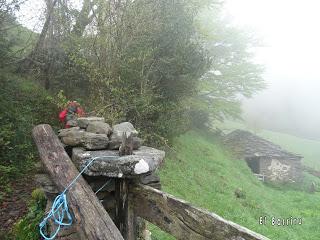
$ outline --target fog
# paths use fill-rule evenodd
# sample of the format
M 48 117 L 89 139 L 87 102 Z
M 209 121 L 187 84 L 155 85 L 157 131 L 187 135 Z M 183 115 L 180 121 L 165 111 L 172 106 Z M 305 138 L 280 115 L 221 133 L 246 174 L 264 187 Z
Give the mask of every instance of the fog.
M 267 89 L 259 93 L 251 99 L 243 101 L 243 117 L 247 123 L 257 128 L 264 128 L 288 133 L 309 138 L 320 140 L 320 112 L 317 107 L 320 102 L 320 74 L 319 70 L 320 66 L 319 60 L 320 52 L 320 30 L 318 26 L 320 19 L 318 12 L 320 8 L 320 1 L 313 0 L 226 0 L 225 13 L 233 19 L 233 23 L 242 27 L 248 27 L 263 40 L 264 46 L 256 49 L 256 61 L 266 66 L 264 77 L 268 85 Z M 30 0 L 22 7 L 19 19 L 23 24 L 40 32 L 39 17 L 39 13 L 43 7 L 43 1 Z M 75 4 L 79 1 L 71 1 Z
M 247 27 L 252 28 L 263 41 L 265 46 L 256 49 L 256 61 L 265 65 L 266 69 L 264 77 L 268 85 L 267 89 L 259 93 L 253 98 L 243 102 L 243 116 L 246 122 L 257 128 L 263 128 L 290 133 L 296 135 L 314 139 L 320 139 L 320 112 L 318 106 L 320 102 L 320 74 L 319 70 L 320 66 L 319 60 L 320 52 L 320 29 L 318 25 L 320 21 L 320 2 L 315 0 L 283 0 L 279 1 L 275 0 L 228 0 L 226 6 L 226 13 L 232 17 L 234 23 L 242 27 Z

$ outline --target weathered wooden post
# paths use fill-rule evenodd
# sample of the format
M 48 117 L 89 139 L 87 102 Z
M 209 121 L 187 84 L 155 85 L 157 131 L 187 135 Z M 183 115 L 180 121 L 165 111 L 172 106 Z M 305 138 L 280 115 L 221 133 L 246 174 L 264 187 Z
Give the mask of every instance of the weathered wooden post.
M 94 193 L 84 179 L 80 177 L 68 193 L 68 198 L 74 217 L 76 224 L 79 224 L 85 235 L 83 239 L 102 240 L 100 239 L 113 240 L 119 240 L 123 239 L 119 231 L 101 204 L 96 197 Z M 40 157 L 46 169 L 60 192 L 64 190 L 67 185 L 78 175 L 78 171 L 65 151 L 61 143 L 49 125 L 37 125 L 33 130 L 33 137 L 38 149 Z
M 115 192 L 116 196 L 115 197 L 116 201 L 115 212 L 115 222 L 118 227 L 124 238 L 128 240 L 132 240 L 136 239 L 137 233 L 136 229 L 137 231 L 136 222 L 137 220 L 129 199 L 128 189 L 130 184 L 127 179 L 116 179 L 115 186 Z
M 112 128 L 104 122 L 104 118 L 90 117 L 77 119 L 79 127 L 60 130 L 58 135 L 62 143 L 69 148 L 72 161 L 78 170 L 83 169 L 92 158 L 98 158 L 87 169 L 83 175 L 84 178 L 96 195 L 95 199 L 100 201 L 121 233 L 124 239 L 132 240 L 137 238 L 137 229 L 136 224 L 137 220 L 130 201 L 128 192 L 133 183 L 138 183 L 147 184 L 151 182 L 154 185 L 159 186 L 159 179 L 151 175 L 158 167 L 164 159 L 165 152 L 149 147 L 141 146 L 142 140 L 137 137 L 138 133 L 130 123 L 123 123 L 116 125 Z M 48 132 L 53 135 L 52 129 L 48 130 L 48 125 L 42 125 L 34 128 L 34 136 L 41 156 L 41 151 L 48 153 L 48 147 L 52 146 L 51 142 L 44 143 L 42 136 Z M 54 163 L 66 177 L 68 181 L 61 183 L 59 177 L 60 176 L 54 175 L 50 169 L 49 174 L 60 182 L 53 181 L 57 185 L 60 191 L 62 186 L 66 186 L 66 182 L 71 182 L 76 173 L 70 174 L 69 168 L 65 168 L 66 156 L 65 156 Z M 120 144 L 127 141 L 127 136 L 129 136 L 130 142 L 128 148 Z M 65 153 L 61 145 L 59 150 Z M 90 202 L 93 195 L 87 200 Z M 59 140 L 55 137 L 57 141 L 61 144 Z

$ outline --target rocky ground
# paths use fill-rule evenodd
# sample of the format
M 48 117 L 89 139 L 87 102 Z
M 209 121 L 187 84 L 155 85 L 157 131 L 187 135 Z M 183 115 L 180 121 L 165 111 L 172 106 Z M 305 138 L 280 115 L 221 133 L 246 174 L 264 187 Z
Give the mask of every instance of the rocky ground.
M 6 235 L 12 227 L 16 221 L 27 213 L 27 203 L 31 197 L 32 190 L 36 188 L 34 180 L 32 174 L 23 177 L 11 182 L 11 187 L 12 191 L 4 196 L 4 197 L 0 202 L 0 237 Z

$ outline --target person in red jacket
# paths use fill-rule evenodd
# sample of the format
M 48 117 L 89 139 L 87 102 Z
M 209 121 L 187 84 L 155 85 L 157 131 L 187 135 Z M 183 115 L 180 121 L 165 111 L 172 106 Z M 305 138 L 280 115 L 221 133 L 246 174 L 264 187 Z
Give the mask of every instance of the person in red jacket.
M 59 119 L 65 126 L 63 127 L 68 128 L 69 128 L 77 125 L 76 120 L 78 117 L 82 117 L 85 116 L 85 112 L 84 111 L 81 107 L 79 103 L 75 101 L 70 101 L 65 109 L 59 113 Z

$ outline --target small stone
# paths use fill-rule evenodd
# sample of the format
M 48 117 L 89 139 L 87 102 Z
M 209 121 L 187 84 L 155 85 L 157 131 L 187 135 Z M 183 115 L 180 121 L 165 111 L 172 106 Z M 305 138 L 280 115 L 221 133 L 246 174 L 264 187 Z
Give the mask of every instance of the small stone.
M 85 129 L 86 129 L 89 123 L 92 122 L 105 122 L 105 119 L 102 117 L 81 117 L 83 118 L 78 118 L 77 121 L 79 127 Z
M 122 123 L 114 125 L 113 128 L 113 135 L 120 138 L 121 140 L 123 133 L 126 133 L 128 137 L 130 133 L 133 137 L 134 137 L 138 135 L 138 132 L 130 122 L 122 122 Z
M 87 132 L 85 132 L 84 135 L 82 142 L 82 146 L 89 150 L 99 150 L 106 149 L 108 148 L 109 140 L 108 136 L 105 134 L 98 134 Z
M 151 232 L 147 229 L 144 229 L 142 235 L 144 240 L 152 240 L 151 236 Z
M 7 220 L 5 224 L 8 226 L 9 225 L 15 221 L 11 218 Z M 11 212 L 8 214 L 12 216 L 16 216 L 11 214 L 13 213 L 12 212 Z
M 38 173 L 45 173 L 44 167 L 41 161 L 39 161 L 34 164 L 34 168 L 37 174 Z
M 134 173 L 138 175 L 139 174 L 141 174 L 149 172 L 150 168 L 147 162 L 143 159 L 141 159 L 134 167 Z
M 112 134 L 110 138 L 109 147 L 109 149 L 114 150 L 118 150 L 120 146 L 122 141 L 121 138 L 119 138 L 113 134 Z
M 109 136 L 112 132 L 112 128 L 110 127 L 108 123 L 96 121 L 94 122 L 89 122 L 89 123 L 86 130 L 88 132 L 99 134 L 105 134 Z
M 80 146 L 85 132 L 78 127 L 74 127 L 72 128 L 64 129 L 60 130 L 58 135 L 60 138 L 63 144 L 70 146 Z
M 161 190 L 161 186 L 160 177 L 155 173 L 153 172 L 150 174 L 140 176 L 139 181 L 141 183 L 145 185 L 146 185 L 150 186 L 159 190 Z
M 120 138 L 116 135 L 112 134 L 110 140 L 109 145 L 109 149 L 116 150 L 118 150 L 122 142 L 122 138 Z M 143 143 L 143 140 L 141 138 L 137 137 L 133 137 L 133 149 L 136 150 L 140 148 Z
M 81 130 L 80 129 L 79 127 L 70 127 L 72 128 L 60 129 L 58 132 L 58 136 L 61 137 L 66 137 L 70 135 L 70 132 L 77 131 Z
M 237 198 L 245 199 L 246 197 L 246 192 L 241 188 L 236 188 L 236 191 L 235 189 L 234 193 Z
M 151 174 L 141 176 L 140 178 L 140 182 L 145 185 L 148 185 L 152 183 L 156 183 L 160 182 L 160 180 L 159 176 L 155 173 L 151 173 Z

